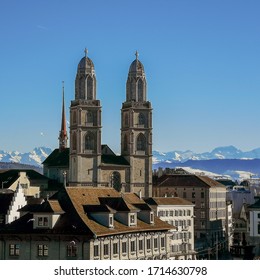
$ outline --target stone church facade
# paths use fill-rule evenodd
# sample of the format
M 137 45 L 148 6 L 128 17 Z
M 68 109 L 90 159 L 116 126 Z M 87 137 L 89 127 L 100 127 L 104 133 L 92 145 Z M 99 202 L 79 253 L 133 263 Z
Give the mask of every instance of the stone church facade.
M 85 51 L 85 55 L 80 61 L 78 65 L 75 81 L 75 99 L 71 101 L 70 110 L 70 138 L 69 157 L 62 157 L 62 153 L 68 152 L 68 148 L 63 145 L 64 141 L 61 133 L 59 134 L 60 148 L 55 150 L 56 152 L 55 157 L 50 155 L 51 162 L 48 158 L 43 162 L 45 175 L 50 174 L 50 169 L 55 170 L 59 170 L 59 174 L 62 174 L 62 168 L 68 165 L 67 185 L 72 186 L 113 187 L 118 191 L 125 192 L 137 192 L 144 196 L 148 197 L 152 195 L 152 108 L 151 104 L 147 99 L 147 86 L 144 68 L 138 57 L 138 53 L 136 51 L 136 59 L 131 63 L 126 84 L 126 98 L 122 105 L 121 112 L 121 155 L 117 155 L 106 145 L 102 145 L 101 140 L 102 127 L 101 118 L 102 111 L 101 101 L 97 99 L 97 81 L 93 62 L 87 55 L 87 51 Z M 66 158 L 67 164 L 60 160 L 56 163 L 54 158 Z M 66 132 L 65 127 L 60 130 Z M 64 124 L 64 115 L 62 119 Z

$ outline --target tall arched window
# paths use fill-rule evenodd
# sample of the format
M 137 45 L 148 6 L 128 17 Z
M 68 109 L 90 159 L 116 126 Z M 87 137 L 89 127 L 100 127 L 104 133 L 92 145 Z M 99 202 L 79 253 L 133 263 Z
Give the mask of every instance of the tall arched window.
M 143 82 L 140 78 L 138 81 L 138 101 L 143 101 Z
M 93 123 L 93 112 L 89 111 L 88 111 L 86 115 L 86 123 Z
M 95 144 L 95 138 L 93 133 L 89 132 L 88 132 L 85 137 L 85 150 L 94 150 Z
M 141 125 L 145 125 L 145 117 L 143 113 L 139 113 L 138 118 L 138 124 Z
M 75 124 L 77 122 L 76 111 L 74 111 L 72 117 L 72 123 Z
M 76 134 L 74 131 L 72 138 L 72 149 L 75 150 L 76 150 L 77 144 L 77 139 Z
M 122 186 L 121 185 L 121 176 L 119 172 L 115 171 L 111 174 L 111 185 L 115 190 L 120 191 L 121 191 Z
M 92 100 L 93 98 L 93 81 L 92 77 L 89 76 L 87 79 L 87 100 Z
M 129 118 L 128 113 L 125 113 L 124 116 L 124 123 L 125 127 L 128 127 L 129 125 Z
M 137 138 L 137 151 L 145 151 L 146 147 L 146 140 L 145 136 L 141 133 L 140 133 Z
M 81 99 L 85 98 L 84 94 L 85 90 L 84 86 L 85 84 L 85 80 L 83 76 L 82 75 L 79 79 L 79 83 L 78 94 L 78 98 Z

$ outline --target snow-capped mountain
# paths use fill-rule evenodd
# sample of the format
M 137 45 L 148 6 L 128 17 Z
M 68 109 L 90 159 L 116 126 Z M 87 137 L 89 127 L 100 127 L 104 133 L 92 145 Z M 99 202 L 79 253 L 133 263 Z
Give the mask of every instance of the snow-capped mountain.
M 153 164 L 157 164 L 161 162 L 185 162 L 188 160 L 198 160 L 221 159 L 256 159 L 256 158 L 260 159 L 260 148 L 254 149 L 253 150 L 244 152 L 240 150 L 233 146 L 227 146 L 223 147 L 218 147 L 214 149 L 210 152 L 199 153 L 195 153 L 189 150 L 185 151 L 180 151 L 162 152 L 154 151 L 153 154 Z
M 30 165 L 41 166 L 41 164 L 52 151 L 52 149 L 44 147 L 39 147 L 34 149 L 34 150 L 30 152 L 22 153 L 17 151 L 13 151 L 9 152 L 0 150 L 0 162 L 10 162 L 26 164 Z

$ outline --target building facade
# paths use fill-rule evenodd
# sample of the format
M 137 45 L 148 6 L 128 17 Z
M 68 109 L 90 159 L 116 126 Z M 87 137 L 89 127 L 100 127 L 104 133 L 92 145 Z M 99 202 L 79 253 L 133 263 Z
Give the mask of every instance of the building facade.
M 206 176 L 201 176 L 185 173 L 187 174 L 173 174 L 169 175 L 165 174 L 160 177 L 155 176 L 153 183 L 153 195 L 158 197 L 167 196 L 177 196 L 186 199 L 195 205 L 194 212 L 195 217 L 194 220 L 195 250 L 202 255 L 216 255 L 220 251 L 221 251 L 227 246 L 226 233 L 226 213 L 227 209 L 226 200 L 226 189 L 224 185 Z
M 16 260 L 20 259 L 47 260 L 75 260 L 79 259 L 90 260 L 108 260 L 169 259 L 170 254 L 169 239 L 169 231 L 175 228 L 155 216 L 153 211 L 145 201 L 133 193 L 127 193 L 122 195 L 112 188 L 72 187 L 68 187 L 61 190 L 51 198 L 40 204 L 31 204 L 20 209 L 21 217 L 13 222 L 5 226 L 0 232 L 0 259 Z
M 183 260 L 189 260 L 196 259 L 196 253 L 194 249 L 194 205 L 190 201 L 177 197 L 153 197 L 153 198 L 144 199 L 150 206 L 154 208 L 156 214 L 159 218 L 167 223 L 176 227 L 175 229 L 171 230 L 170 239 L 170 259 Z

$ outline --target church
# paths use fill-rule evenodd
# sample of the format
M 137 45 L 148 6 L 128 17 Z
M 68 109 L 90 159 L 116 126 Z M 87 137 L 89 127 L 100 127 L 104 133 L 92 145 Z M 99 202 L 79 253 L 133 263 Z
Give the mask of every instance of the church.
M 43 163 L 44 169 L 44 175 L 52 179 L 56 179 L 60 182 L 66 179 L 66 185 L 78 187 L 82 186 L 102 188 L 111 187 L 120 192 L 131 192 L 138 193 L 142 196 L 148 197 L 152 197 L 152 109 L 151 102 L 147 100 L 147 85 L 144 67 L 139 58 L 136 51 L 136 59 L 130 64 L 126 85 L 126 96 L 121 109 L 121 155 L 117 155 L 106 145 L 102 145 L 101 140 L 102 126 L 101 119 L 101 102 L 97 97 L 96 86 L 97 80 L 93 61 L 88 56 L 87 50 L 85 50 L 85 54 L 78 64 L 75 82 L 75 99 L 71 101 L 70 110 L 70 127 L 69 148 L 67 147 L 68 135 L 66 128 L 66 121 L 64 105 L 64 86 L 63 89 L 63 96 L 61 130 L 59 136 L 59 149 L 55 149 Z

